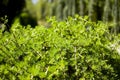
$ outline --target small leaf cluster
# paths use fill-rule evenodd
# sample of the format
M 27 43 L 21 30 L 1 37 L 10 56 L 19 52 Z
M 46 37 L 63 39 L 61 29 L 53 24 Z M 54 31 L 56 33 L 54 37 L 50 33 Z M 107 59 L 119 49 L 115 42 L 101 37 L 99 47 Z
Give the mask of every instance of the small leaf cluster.
M 114 37 L 111 33 L 110 35 L 107 25 L 101 22 L 97 22 L 97 23 L 89 21 L 87 17 L 83 18 L 77 15 L 73 18 L 69 16 L 67 20 L 58 22 L 55 18 L 56 17 L 49 18 L 48 21 L 49 22 L 51 27 L 46 29 L 43 25 L 34 27 L 36 28 L 31 28 L 30 26 L 24 27 L 19 24 L 15 24 L 11 29 L 10 33 L 6 32 L 4 33 L 0 32 L 0 80 L 7 80 L 5 79 L 14 80 L 65 80 L 97 80 L 111 80 L 120 79 L 120 75 L 119 72 L 120 70 L 119 65 L 120 57 L 115 50 L 110 48 L 110 44 L 114 43 L 118 38 Z

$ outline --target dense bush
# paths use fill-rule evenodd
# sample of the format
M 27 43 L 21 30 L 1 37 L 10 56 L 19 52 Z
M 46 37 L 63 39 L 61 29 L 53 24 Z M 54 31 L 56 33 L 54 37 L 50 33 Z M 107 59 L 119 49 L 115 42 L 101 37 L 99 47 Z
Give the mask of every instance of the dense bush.
M 4 35 L 1 30 L 0 37 L 0 79 L 3 80 L 9 79 L 12 80 L 18 79 L 19 80 L 48 80 L 46 79 L 55 80 L 64 80 L 62 79 L 69 80 L 113 80 L 120 79 L 120 67 L 119 69 L 120 61 L 120 57 L 115 50 L 110 48 L 109 46 L 117 40 L 117 37 L 114 37 L 111 33 L 110 35 L 107 26 L 101 22 L 95 23 L 88 21 L 85 16 L 85 18 L 82 18 L 78 16 L 74 16 L 76 17 L 74 18 L 69 17 L 66 21 L 57 22 L 54 17 L 49 19 L 48 22 L 49 22 L 51 27 L 50 28 L 46 28 L 43 26 L 38 26 L 34 29 L 29 27 L 24 28 L 20 25 L 13 25 L 13 26 L 10 33 L 5 32 Z

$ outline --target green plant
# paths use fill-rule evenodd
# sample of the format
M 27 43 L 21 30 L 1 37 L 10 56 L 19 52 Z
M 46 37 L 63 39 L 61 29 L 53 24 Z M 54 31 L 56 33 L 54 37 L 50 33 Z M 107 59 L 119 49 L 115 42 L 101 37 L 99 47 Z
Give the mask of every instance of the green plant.
M 52 80 L 60 80 L 64 79 L 71 80 L 94 80 L 92 79 L 99 80 L 109 80 L 120 79 L 119 75 L 120 75 L 117 69 L 118 67 L 119 69 L 119 62 L 120 58 L 116 51 L 111 49 L 112 48 L 108 47 L 118 39 L 117 35 L 116 37 L 112 36 L 112 34 L 109 34 L 108 27 L 104 24 L 101 22 L 96 23 L 89 21 L 88 21 L 87 17 L 83 18 L 82 18 L 77 15 L 73 18 L 69 17 L 66 21 L 62 21 L 60 22 L 56 21 L 55 17 L 47 19 L 51 26 L 50 28 L 44 28 L 44 26 L 37 26 L 34 28 L 30 28 L 28 25 L 26 28 L 21 26 L 20 24 L 16 25 L 15 23 L 11 29 L 11 33 L 0 33 L 0 77 L 2 80 L 6 79 L 15 80 L 17 79 L 22 80 L 47 80 L 45 79 Z

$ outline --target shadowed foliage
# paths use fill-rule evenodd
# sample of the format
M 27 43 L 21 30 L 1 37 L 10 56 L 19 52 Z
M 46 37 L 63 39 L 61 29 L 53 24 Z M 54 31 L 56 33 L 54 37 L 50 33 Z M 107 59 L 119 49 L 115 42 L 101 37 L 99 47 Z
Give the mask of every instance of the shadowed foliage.
M 7 24 L 10 26 L 11 26 L 12 23 L 15 17 L 19 15 L 24 7 L 25 7 L 25 0 L 0 0 L 0 17 L 2 17 L 7 16 L 8 22 Z M 4 21 L 0 19 L 0 22 L 3 23 Z M 10 28 L 10 27 L 9 27 L 7 26 L 7 30 Z

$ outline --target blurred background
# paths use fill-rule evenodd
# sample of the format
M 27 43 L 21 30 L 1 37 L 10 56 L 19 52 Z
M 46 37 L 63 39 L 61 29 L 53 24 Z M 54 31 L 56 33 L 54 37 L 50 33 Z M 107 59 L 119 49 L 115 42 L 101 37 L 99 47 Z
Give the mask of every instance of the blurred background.
M 4 14 L 5 11 L 8 11 L 8 14 L 7 15 L 9 20 L 9 16 L 12 16 L 14 15 L 14 21 L 17 20 L 23 25 L 25 25 L 25 26 L 29 24 L 34 27 L 34 26 L 43 24 L 42 25 L 46 24 L 46 20 L 45 22 L 46 17 L 56 16 L 57 20 L 62 21 L 60 20 L 64 20 L 69 16 L 75 16 L 73 15 L 77 14 L 81 16 L 89 16 L 89 20 L 96 22 L 101 21 L 105 22 L 103 23 L 107 23 L 111 24 L 108 26 L 112 27 L 112 31 L 115 32 L 120 32 L 120 27 L 119 29 L 120 23 L 120 0 L 1 0 L 0 3 L 3 7 L 4 6 L 11 7 L 11 11 L 9 8 L 5 9 L 4 8 L 0 9 L 1 12 Z M 21 6 L 23 8 L 18 9 L 14 9 L 15 7 L 19 7 Z M 14 10 L 18 10 L 16 12 L 17 14 L 14 14 L 12 12 L 16 13 Z M 13 5 L 11 5 L 9 6 L 9 3 Z M 4 12 L 1 11 L 2 9 Z M 11 15 L 9 15 L 9 14 L 13 14 Z M 10 10 L 7 10 L 8 9 Z M 12 19 L 13 21 L 13 18 Z

